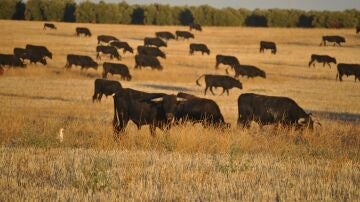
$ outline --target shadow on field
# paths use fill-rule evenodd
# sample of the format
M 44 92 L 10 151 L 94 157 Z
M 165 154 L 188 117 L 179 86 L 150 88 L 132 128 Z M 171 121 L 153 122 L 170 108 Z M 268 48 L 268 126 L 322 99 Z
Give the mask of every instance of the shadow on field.
M 54 36 L 59 37 L 59 36 L 62 37 L 69 37 L 76 38 L 76 36 L 75 32 L 71 34 L 57 33 L 46 33 L 46 35 Z
M 297 42 L 286 42 L 288 43 L 283 43 L 289 45 L 306 46 L 315 46 L 320 44 L 317 44 L 311 43 Z M 320 39 L 319 42 L 320 43 Z
M 337 120 L 349 122 L 359 122 L 360 120 L 360 114 L 348 113 L 340 112 L 336 112 L 318 111 L 310 111 L 316 116 L 318 116 L 333 120 Z
M 34 99 L 44 100 L 57 101 L 72 102 L 73 100 L 63 98 L 59 97 L 51 97 L 37 96 L 25 95 L 21 95 L 9 93 L 0 93 L 0 96 L 17 97 L 21 98 Z
M 294 67 L 298 67 L 302 68 L 307 67 L 307 64 L 302 65 L 292 64 L 285 63 L 279 62 L 262 62 L 262 64 L 272 65 L 277 66 L 287 66 Z
M 156 89 L 169 90 L 177 91 L 188 92 L 192 92 L 195 91 L 189 88 L 178 86 L 173 86 L 157 84 L 138 84 L 138 86 L 147 87 Z

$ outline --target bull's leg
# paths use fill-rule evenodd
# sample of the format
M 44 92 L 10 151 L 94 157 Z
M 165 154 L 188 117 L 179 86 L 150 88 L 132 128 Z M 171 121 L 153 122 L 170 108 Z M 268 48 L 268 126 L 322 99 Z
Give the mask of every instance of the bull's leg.
M 97 100 L 97 92 L 95 90 L 93 97 L 92 98 L 94 104 L 95 100 Z
M 228 97 L 229 95 L 229 89 L 226 89 L 227 95 Z
M 244 128 L 249 129 L 250 127 L 250 121 L 243 119 L 239 117 L 237 123 L 238 126 L 242 126 L 243 130 Z
M 310 68 L 312 64 L 313 64 L 314 60 L 311 59 L 308 65 Z
M 156 126 L 154 124 L 150 124 L 149 127 L 151 136 L 155 137 L 156 133 Z
M 101 60 L 100 53 L 98 51 L 97 54 L 96 58 L 100 60 Z
M 213 91 L 213 86 L 210 87 L 210 93 L 211 91 L 212 95 L 216 95 L 215 94 Z
M 330 69 L 331 69 L 331 67 L 330 63 L 327 63 Z
M 103 94 L 104 93 L 99 93 L 98 96 L 97 101 L 100 102 L 102 98 Z
M 207 86 L 206 86 L 204 91 L 204 95 L 206 95 L 206 93 L 209 87 Z
M 219 64 L 220 63 L 216 62 L 215 69 L 218 69 Z
M 225 92 L 225 88 L 223 88 L 223 90 L 221 94 L 219 95 L 223 95 Z

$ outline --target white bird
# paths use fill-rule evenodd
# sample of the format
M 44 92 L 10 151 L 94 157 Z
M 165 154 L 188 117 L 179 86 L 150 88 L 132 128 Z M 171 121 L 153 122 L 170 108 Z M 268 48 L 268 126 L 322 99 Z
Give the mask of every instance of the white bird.
M 60 143 L 64 142 L 63 141 L 63 133 L 64 129 L 62 127 L 59 131 L 58 138 Z

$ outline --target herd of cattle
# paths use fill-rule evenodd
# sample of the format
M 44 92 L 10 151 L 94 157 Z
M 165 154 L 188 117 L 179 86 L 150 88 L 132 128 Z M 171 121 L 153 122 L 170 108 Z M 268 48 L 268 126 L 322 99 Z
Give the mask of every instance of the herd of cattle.
M 114 110 L 113 127 L 116 135 L 124 131 L 129 121 L 133 121 L 139 129 L 144 125 L 150 125 L 150 133 L 154 136 L 156 127 L 164 130 L 169 129 L 171 125 L 178 124 L 188 121 L 194 123 L 201 123 L 205 127 L 212 126 L 224 129 L 229 128 L 230 124 L 226 123 L 216 102 L 212 100 L 181 92 L 176 95 L 170 95 L 162 93 L 149 93 L 127 88 L 123 88 L 120 82 L 106 79 L 108 74 L 119 74 L 123 80 L 131 81 L 132 77 L 127 64 L 104 62 L 103 67 L 102 79 L 96 79 L 94 84 L 95 91 L 93 97 L 93 102 L 100 101 L 103 95 L 113 95 L 114 103 Z M 238 101 L 238 125 L 248 128 L 253 120 L 260 125 L 276 124 L 298 128 L 313 128 L 314 122 L 310 113 L 306 113 L 297 103 L 290 98 L 260 95 L 251 93 L 240 94 Z M 138 46 L 135 58 L 135 70 L 144 67 L 160 70 L 164 68 L 157 57 L 166 58 L 166 54 L 159 48 L 167 46 L 167 41 L 172 40 L 196 38 L 191 30 L 203 31 L 201 25 L 195 23 L 190 25 L 190 31 L 176 31 L 175 34 L 166 31 L 156 32 L 154 37 L 144 37 L 144 46 Z M 221 87 L 228 96 L 231 88 L 237 88 L 242 89 L 242 84 L 237 78 L 241 76 L 266 78 L 266 73 L 257 67 L 250 65 L 241 64 L 236 56 L 217 54 L 215 68 L 221 64 L 229 66 L 235 73 L 234 77 L 223 75 L 202 74 L 195 82 L 200 86 L 199 79 L 204 78 L 205 85 L 204 94 L 206 95 L 208 88 L 214 96 L 213 88 Z M 13 54 L 0 54 L 0 75 L 4 72 L 3 66 L 16 67 L 26 67 L 25 60 L 29 60 L 30 63 L 47 65 L 46 59 L 52 59 L 52 53 L 44 46 L 27 44 L 25 48 L 14 48 Z M 96 59 L 101 60 L 103 55 L 107 55 L 112 59 L 122 60 L 119 50 L 123 50 L 123 55 L 127 52 L 133 54 L 134 50 L 128 43 L 110 35 L 97 35 Z M 98 69 L 98 63 L 90 57 L 85 55 L 68 54 L 65 68 L 70 68 L 74 65 L 79 66 L 83 69 L 91 68 Z M 350 64 L 340 63 L 336 66 L 338 70 L 336 78 L 342 81 L 342 75 L 353 76 L 360 81 L 360 64 Z M 309 67 L 317 62 L 329 65 L 331 67 L 330 63 L 337 64 L 336 58 L 326 55 L 320 55 L 312 54 L 310 60 Z M 196 51 L 210 55 L 210 49 L 204 43 L 189 43 L 189 54 L 193 55 Z M 326 46 L 326 42 L 337 44 L 345 43 L 345 38 L 340 36 L 323 36 L 321 45 Z M 277 48 L 275 42 L 265 41 L 260 41 L 260 53 L 269 48 L 272 54 L 277 54 Z M 77 27 L 75 31 L 77 36 L 92 37 L 91 31 L 85 27 Z M 43 29 L 57 29 L 53 23 L 44 23 Z M 360 33 L 360 28 L 357 26 L 357 33 Z M 228 68 L 225 73 L 228 74 Z

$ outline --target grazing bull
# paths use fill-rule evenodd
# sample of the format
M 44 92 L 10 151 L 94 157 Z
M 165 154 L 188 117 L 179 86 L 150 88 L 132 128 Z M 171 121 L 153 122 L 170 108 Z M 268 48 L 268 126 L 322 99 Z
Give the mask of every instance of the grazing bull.
M 48 47 L 35 45 L 28 44 L 27 46 L 26 44 L 26 50 L 28 54 L 42 55 L 40 56 L 43 57 L 49 57 L 47 58 L 52 59 L 52 53 L 46 48 Z
M 331 63 L 337 64 L 336 58 L 326 55 L 320 55 L 312 54 L 311 57 L 310 61 L 308 65 L 310 67 L 313 63 L 313 67 L 315 67 L 315 61 L 321 63 L 323 63 L 323 67 L 325 67 L 325 64 L 328 64 L 329 68 L 331 68 L 330 62 Z
M 357 35 L 360 31 L 360 25 L 356 27 L 356 33 Z
M 360 64 L 349 64 L 339 63 L 337 66 L 338 71 L 336 77 L 336 81 L 339 78 L 340 81 L 342 81 L 342 77 L 343 75 L 350 76 L 354 75 L 355 77 L 355 83 L 357 79 L 360 81 Z
M 166 42 L 159 38 L 145 37 L 144 40 L 144 46 L 151 46 L 151 45 L 155 46 L 159 48 L 160 47 L 167 47 L 167 46 Z
M 213 87 L 217 88 L 218 87 L 222 87 L 223 89 L 223 91 L 221 95 L 223 95 L 226 90 L 228 96 L 229 94 L 229 89 L 236 87 L 240 89 L 242 89 L 242 84 L 240 81 L 228 76 L 222 75 L 215 75 L 205 74 L 201 76 L 196 80 L 196 84 L 199 86 L 201 86 L 199 82 L 199 80 L 203 77 L 205 77 L 205 82 L 206 86 L 204 92 L 205 96 L 208 89 L 209 88 L 210 88 L 210 92 L 214 95 L 215 95 L 213 91 Z
M 57 29 L 55 25 L 56 24 L 50 23 L 44 23 L 43 30 L 46 30 L 46 28 L 53 29 L 57 30 L 55 29 Z
M 241 65 L 239 64 L 234 66 L 235 76 L 233 77 L 238 78 L 240 74 L 242 76 L 247 76 L 247 78 L 251 78 L 258 77 L 266 78 L 266 73 L 262 70 L 257 67 L 250 65 Z M 226 72 L 228 75 L 228 71 L 226 68 Z
M 26 58 L 29 59 L 31 65 L 32 63 L 37 64 L 39 62 L 45 66 L 46 64 L 47 66 L 47 62 L 45 57 L 41 54 L 37 52 L 32 51 L 28 51 Z
M 185 93 L 181 92 L 177 94 L 177 97 L 185 99 L 185 100 L 178 103 L 175 114 L 175 122 L 178 123 L 188 121 L 194 123 L 201 123 L 205 127 L 211 126 L 212 127 L 218 127 L 223 129 L 230 128 L 230 124 L 226 123 L 221 112 L 219 107 L 215 101 L 208 99 L 202 98 L 192 95 Z
M 159 61 L 156 57 L 153 57 L 145 55 L 136 55 L 135 58 L 135 69 L 139 68 L 140 70 L 143 67 L 151 67 L 153 69 L 162 70 L 163 68 Z
M 94 61 L 91 57 L 82 55 L 68 54 L 67 57 L 67 62 L 65 66 L 65 68 L 71 68 L 73 64 L 74 65 L 77 66 L 81 66 L 81 70 L 85 69 L 84 68 L 88 69 L 89 68 L 94 68 L 96 71 L 98 67 L 98 63 Z
M 23 67 L 23 68 L 27 66 L 19 59 L 19 58 L 14 55 L 10 54 L 0 54 L 0 66 L 6 66 L 6 65 L 10 67 Z
M 333 36 L 323 36 L 322 38 L 322 42 L 320 44 L 321 47 L 322 45 L 326 46 L 326 42 L 330 42 L 334 43 L 333 45 L 334 47 L 337 43 L 340 47 L 341 45 L 341 43 L 345 43 L 346 42 L 345 38 L 341 36 L 336 36 L 337 35 Z
M 76 27 L 76 35 L 78 36 L 82 35 L 86 36 L 91 37 L 92 35 L 89 29 L 85 27 Z
M 215 68 L 218 69 L 218 67 L 220 64 L 229 65 L 232 69 L 235 65 L 239 65 L 240 63 L 238 59 L 234 56 L 222 55 L 216 55 L 216 63 Z
M 110 41 L 110 46 L 116 47 L 118 49 L 123 49 L 123 53 L 125 54 L 127 52 L 133 53 L 133 48 L 131 47 L 130 46 L 127 42 L 113 41 L 111 43 Z
M 36 63 L 39 62 L 44 65 L 47 65 L 47 62 L 45 58 L 42 54 L 37 51 L 27 51 L 26 49 L 20 48 L 14 48 L 13 52 L 15 56 L 19 58 L 24 62 L 26 59 L 30 61 L 30 65 L 32 63 L 38 64 Z
M 204 53 L 208 53 L 206 54 L 210 55 L 210 51 L 208 47 L 207 46 L 207 45 L 199 43 L 191 43 L 189 46 L 190 50 L 189 52 L 191 56 L 192 55 L 193 55 L 194 52 L 198 51 L 202 53 L 202 56 Z
M 189 26 L 190 31 L 194 30 L 193 29 L 201 32 L 202 30 L 202 26 L 200 24 L 196 23 L 191 23 Z
M 288 127 L 295 126 L 296 129 L 303 128 L 308 128 L 313 129 L 313 121 L 310 113 L 306 113 L 295 101 L 289 98 L 285 97 L 268 96 L 250 93 L 246 93 L 239 96 L 238 101 L 238 125 L 244 127 L 249 128 L 252 121 L 257 122 L 260 126 L 272 124 L 282 125 Z
M 116 135 L 121 132 L 125 132 L 124 131 L 130 119 L 133 121 L 139 129 L 144 125 L 149 125 L 150 133 L 153 137 L 156 132 L 156 128 L 160 128 L 162 130 L 168 130 L 172 121 L 174 118 L 174 114 L 178 103 L 176 95 L 169 95 L 158 93 L 149 93 L 138 91 L 131 89 L 123 89 L 114 94 L 114 118 L 113 122 L 114 132 Z M 158 99 L 160 100 L 153 100 Z
M 96 101 L 100 102 L 103 95 L 107 96 L 112 95 L 118 91 L 122 89 L 120 82 L 111 80 L 100 79 L 96 79 L 94 82 L 94 94 L 92 98 L 94 103 Z
M 110 55 L 110 59 L 113 59 L 114 57 L 120 61 L 121 59 L 121 57 L 116 48 L 112 46 L 103 46 L 101 45 L 96 47 L 97 56 L 96 57 L 101 60 L 101 54 L 108 55 Z
M 29 59 L 28 56 L 26 49 L 22 48 L 14 48 L 13 50 L 13 54 L 17 57 L 23 60 L 24 61 L 25 59 Z
M 124 64 L 112 63 L 105 62 L 103 65 L 103 75 L 102 73 L 103 78 L 107 78 L 107 74 L 110 73 L 113 75 L 115 74 L 119 74 L 121 77 L 121 79 L 125 80 L 130 81 L 132 77 L 130 74 L 128 67 Z
M 176 40 L 178 40 L 181 36 L 181 38 L 186 39 L 193 38 L 193 39 L 195 38 L 193 34 L 187 31 L 176 31 Z
M 138 54 L 139 54 L 155 57 L 160 57 L 166 59 L 166 57 L 165 53 L 158 48 L 156 47 L 150 47 L 142 46 L 138 46 L 137 48 Z
M 276 45 L 274 42 L 262 41 L 260 41 L 260 52 L 264 52 L 265 49 L 270 49 L 272 54 L 276 54 L 277 50 Z
M 113 36 L 109 35 L 100 35 L 97 37 L 98 43 L 99 45 L 102 41 L 103 42 L 107 44 L 112 41 L 120 41 L 119 39 Z
M 156 32 L 155 35 L 158 39 L 159 38 L 163 39 L 167 41 L 171 39 L 175 39 L 175 37 L 171 32 L 163 31 L 161 32 Z

